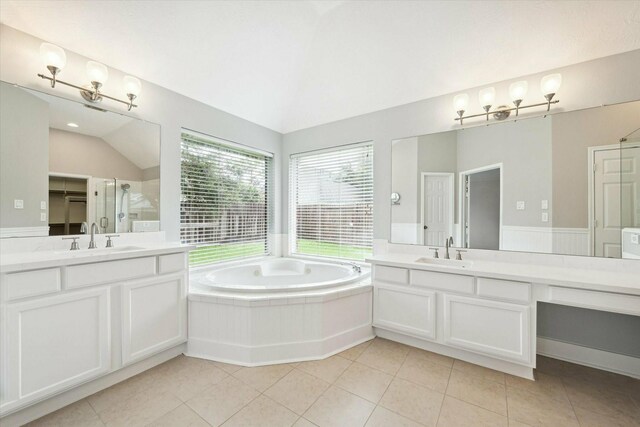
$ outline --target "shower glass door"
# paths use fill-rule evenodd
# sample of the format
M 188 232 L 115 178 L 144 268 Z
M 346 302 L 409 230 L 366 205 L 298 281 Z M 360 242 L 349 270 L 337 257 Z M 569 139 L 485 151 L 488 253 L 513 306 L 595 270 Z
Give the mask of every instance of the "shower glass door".
M 94 198 L 96 202 L 96 218 L 95 222 L 98 224 L 101 233 L 111 233 L 115 232 L 116 222 L 116 179 L 96 179 Z

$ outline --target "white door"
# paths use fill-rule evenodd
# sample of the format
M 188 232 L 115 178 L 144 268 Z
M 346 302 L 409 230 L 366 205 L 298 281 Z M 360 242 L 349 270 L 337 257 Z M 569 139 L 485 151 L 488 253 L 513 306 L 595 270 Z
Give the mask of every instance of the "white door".
M 3 390 L 0 408 L 4 412 L 27 404 L 102 375 L 111 369 L 110 305 L 109 300 L 110 291 L 108 287 L 100 287 L 88 290 L 76 291 L 9 304 L 5 305 L 6 315 L 3 330 L 4 344 L 2 349 L 3 355 Z
M 374 315 L 373 326 L 422 338 L 436 339 L 435 327 L 436 321 L 436 292 L 420 289 L 411 289 L 405 286 L 396 286 L 376 284 L 374 294 Z
M 451 236 L 453 227 L 453 175 L 451 174 L 442 175 L 432 174 L 424 174 L 423 197 L 423 225 L 424 241 L 424 245 L 443 246 L 447 238 Z
M 639 148 L 633 147 L 620 149 L 598 150 L 594 152 L 594 193 L 593 197 L 594 201 L 594 256 L 621 258 L 621 226 L 632 226 L 636 214 L 634 201 L 638 193 L 637 186 L 640 181 L 640 161 Z
M 511 361 L 529 364 L 531 360 L 530 349 L 530 313 L 529 306 L 444 294 L 443 298 L 444 308 L 444 340 L 446 344 L 486 355 Z
M 122 341 L 122 358 L 125 365 L 183 342 L 187 340 L 186 304 L 186 277 L 184 273 L 180 273 L 127 283 L 122 286 Z

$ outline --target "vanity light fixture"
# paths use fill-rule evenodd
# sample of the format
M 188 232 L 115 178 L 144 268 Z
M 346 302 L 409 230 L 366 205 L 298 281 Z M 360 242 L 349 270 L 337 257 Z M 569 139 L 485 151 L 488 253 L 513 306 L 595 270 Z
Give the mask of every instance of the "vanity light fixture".
M 37 74 L 40 78 L 51 81 L 51 87 L 55 88 L 56 82 L 79 90 L 83 98 L 92 103 L 96 103 L 101 101 L 105 98 L 127 105 L 129 112 L 132 108 L 138 106 L 132 102 L 139 94 L 141 90 L 141 83 L 139 79 L 131 76 L 124 76 L 123 83 L 128 101 L 109 96 L 100 92 L 100 88 L 105 84 L 108 79 L 109 74 L 108 69 L 105 65 L 95 61 L 88 61 L 86 65 L 86 70 L 90 85 L 85 87 L 80 86 L 60 80 L 57 77 L 66 64 L 66 55 L 63 49 L 55 45 L 48 43 L 42 43 L 40 47 L 40 53 L 44 63 L 52 77 L 41 74 Z
M 492 87 L 486 88 L 479 91 L 479 102 L 485 112 L 466 116 L 464 114 L 469 99 L 467 94 L 459 94 L 454 97 L 454 108 L 458 116 L 454 120 L 459 121 L 462 126 L 464 119 L 485 116 L 488 122 L 490 113 L 497 120 L 503 120 L 510 116 L 511 111 L 515 111 L 515 115 L 517 118 L 520 109 L 542 106 L 546 106 L 548 111 L 550 111 L 551 104 L 559 103 L 554 98 L 562 82 L 562 76 L 558 73 L 554 73 L 543 77 L 541 81 L 541 91 L 545 98 L 546 102 L 527 105 L 521 105 L 528 91 L 528 81 L 519 81 L 512 83 L 509 87 L 509 95 L 515 107 L 511 107 L 504 105 L 500 105 L 491 113 L 490 112 L 495 100 L 495 89 Z

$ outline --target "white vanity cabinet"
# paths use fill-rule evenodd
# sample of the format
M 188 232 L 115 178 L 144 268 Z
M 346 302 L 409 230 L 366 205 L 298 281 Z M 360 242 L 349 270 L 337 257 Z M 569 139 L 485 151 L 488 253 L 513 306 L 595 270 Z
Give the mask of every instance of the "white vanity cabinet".
M 186 341 L 187 337 L 187 252 L 176 253 L 93 262 L 86 261 L 54 267 L 3 272 L 0 277 L 0 415 L 4 415 L 117 370 Z
M 435 352 L 444 350 L 450 355 L 464 359 L 465 354 L 473 353 L 486 358 L 498 359 L 508 363 L 532 367 L 534 362 L 531 340 L 535 335 L 531 305 L 531 292 L 529 283 L 500 280 L 476 276 L 469 272 L 452 273 L 374 264 L 373 272 L 374 294 L 374 327 L 414 339 Z
M 185 341 L 187 337 L 186 306 L 187 288 L 187 276 L 183 273 L 174 274 L 157 278 L 147 279 L 123 284 L 122 289 L 122 361 L 124 365 L 134 362 L 162 350 Z
M 2 406 L 12 407 L 23 402 L 30 402 L 109 372 L 111 365 L 111 344 L 110 327 L 111 319 L 109 287 L 98 287 L 96 288 L 21 301 L 3 307 L 3 342 L 2 351 L 3 375 Z

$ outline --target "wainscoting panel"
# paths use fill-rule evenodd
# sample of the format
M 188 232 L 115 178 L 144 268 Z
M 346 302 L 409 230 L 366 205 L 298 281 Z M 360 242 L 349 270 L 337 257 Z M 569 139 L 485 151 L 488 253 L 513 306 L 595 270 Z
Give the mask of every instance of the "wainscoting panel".
M 590 247 L 589 229 L 585 228 L 530 227 L 510 226 L 503 226 L 502 246 L 501 249 L 507 250 L 550 253 L 566 255 L 589 255 Z

